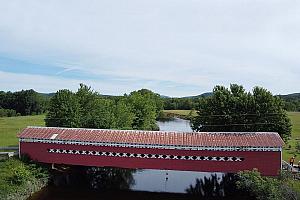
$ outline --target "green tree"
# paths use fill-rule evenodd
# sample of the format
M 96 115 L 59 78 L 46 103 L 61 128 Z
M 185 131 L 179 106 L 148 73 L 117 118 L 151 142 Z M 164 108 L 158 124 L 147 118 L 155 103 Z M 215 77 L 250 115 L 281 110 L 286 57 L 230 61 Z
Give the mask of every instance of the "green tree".
M 110 128 L 123 129 L 132 129 L 132 125 L 134 116 L 130 109 L 130 107 L 126 105 L 125 101 L 123 99 L 115 98 L 110 98 L 104 97 L 99 94 L 95 92 L 89 87 L 81 83 L 79 88 L 76 94 L 80 105 L 80 115 L 82 127 L 91 128 L 101 128 L 106 129 Z
M 46 111 L 47 107 L 47 98 L 44 97 L 40 94 L 31 89 L 32 90 L 24 90 L 12 93 L 10 92 L 6 92 L 0 91 L 0 107 L 4 108 L 5 109 L 14 110 L 22 115 L 28 115 L 44 113 Z
M 81 123 L 81 127 L 92 128 L 96 128 L 95 125 L 94 118 L 95 116 L 94 115 L 97 109 L 98 109 L 97 106 L 99 106 L 99 101 L 97 104 L 96 100 L 99 98 L 99 94 L 95 92 L 89 87 L 81 83 L 79 88 L 77 92 L 76 93 L 76 97 L 78 101 L 79 105 L 80 119 Z
M 80 105 L 77 98 L 75 94 L 68 90 L 59 90 L 51 99 L 50 101 L 49 110 L 46 116 L 45 123 L 46 121 L 46 126 L 57 127 L 81 127 L 80 114 Z
M 115 128 L 116 126 L 115 118 L 114 113 L 113 101 L 108 99 L 97 98 L 93 101 L 92 108 L 94 109 L 90 110 L 89 114 L 91 118 L 92 119 L 88 125 L 83 127 L 90 128 L 95 128 L 106 129 Z
M 294 176 L 288 172 L 281 173 L 280 177 L 275 178 L 267 177 L 262 177 L 258 171 L 254 170 L 252 171 L 246 171 L 238 173 L 238 177 L 236 182 L 236 186 L 239 191 L 244 193 L 248 196 L 252 197 L 258 200 L 283 200 L 281 199 L 290 200 L 294 200 L 299 199 L 299 193 L 293 188 L 291 183 L 295 181 L 292 177 Z
M 198 115 L 193 119 L 191 124 L 194 131 L 200 131 L 255 131 L 263 131 L 278 132 L 282 138 L 287 139 L 291 134 L 291 123 L 284 108 L 284 104 L 280 98 L 273 96 L 270 92 L 263 88 L 257 87 L 253 88 L 253 93 L 248 92 L 241 86 L 235 84 L 231 84 L 229 89 L 222 86 L 216 86 L 213 91 L 213 95 L 209 97 L 200 99 L 198 105 L 197 111 Z
M 160 108 L 160 104 L 158 101 L 160 101 L 154 93 L 148 90 L 143 89 L 138 91 L 131 92 L 128 98 L 129 103 L 131 106 L 135 117 L 133 121 L 133 128 L 135 129 L 148 130 L 157 130 L 158 128 L 156 124 L 156 117 L 158 117 L 160 109 L 162 109 L 162 103 Z
M 78 90 L 75 94 L 68 90 L 59 90 L 51 99 L 49 105 L 49 111 L 46 117 L 46 125 L 49 126 L 76 127 L 109 129 L 142 129 L 151 130 L 158 129 L 156 122 L 156 118 L 161 111 L 163 105 L 159 95 L 145 89 L 132 92 L 129 96 L 125 95 L 122 97 L 114 97 L 102 96 L 84 84 L 81 84 Z
M 134 118 L 134 114 L 131 110 L 130 106 L 126 103 L 125 99 L 122 99 L 117 102 L 116 103 L 114 111 L 115 119 L 115 128 L 118 129 L 132 129 L 132 126 Z
M 279 189 L 279 182 L 272 178 L 267 178 L 260 176 L 260 173 L 256 171 L 244 171 L 246 172 L 241 172 L 240 171 L 238 180 L 236 184 L 238 189 L 243 191 L 249 194 L 249 196 L 255 197 L 258 200 L 279 200 L 283 199 Z
M 43 112 L 43 108 L 42 106 L 44 102 L 43 103 L 43 99 L 38 93 L 31 89 L 32 90 L 24 90 L 17 92 L 14 93 L 14 98 L 15 98 L 14 102 L 14 106 L 13 106 L 17 113 L 21 113 L 19 114 L 24 115 L 38 114 Z

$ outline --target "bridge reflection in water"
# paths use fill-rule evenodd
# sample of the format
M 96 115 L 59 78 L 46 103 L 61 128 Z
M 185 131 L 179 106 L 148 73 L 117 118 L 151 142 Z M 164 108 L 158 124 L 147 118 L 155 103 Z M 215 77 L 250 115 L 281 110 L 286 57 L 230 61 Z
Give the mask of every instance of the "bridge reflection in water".
M 79 199 L 97 199 L 95 198 L 108 199 L 127 198 L 134 199 L 198 199 L 201 197 L 208 199 L 224 199 L 228 198 L 233 199 L 242 196 L 237 194 L 234 185 L 234 180 L 235 176 L 232 174 L 227 174 L 215 173 L 215 174 L 195 172 L 172 171 L 160 170 L 144 170 L 140 171 L 116 168 L 100 168 L 90 167 L 74 166 L 67 171 L 63 172 L 57 171 L 53 173 L 53 185 L 34 195 L 31 200 L 38 200 Z

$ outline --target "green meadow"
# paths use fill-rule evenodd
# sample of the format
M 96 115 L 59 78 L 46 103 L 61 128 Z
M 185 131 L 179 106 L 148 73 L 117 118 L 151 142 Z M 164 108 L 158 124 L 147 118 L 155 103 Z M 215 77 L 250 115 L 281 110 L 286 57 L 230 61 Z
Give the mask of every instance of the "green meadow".
M 1 117 L 0 120 L 0 146 L 17 146 L 18 144 L 17 134 L 23 129 L 28 126 L 45 126 L 45 122 L 44 121 L 45 115 L 36 115 L 34 116 L 29 116 L 9 117 Z
M 288 112 L 288 116 L 289 116 L 292 122 L 293 127 L 292 128 L 292 135 L 291 139 L 287 142 L 283 151 L 283 159 L 287 161 L 291 156 L 296 155 L 296 162 L 297 164 L 300 159 L 300 152 L 297 152 L 295 148 L 297 142 L 300 142 L 300 112 Z

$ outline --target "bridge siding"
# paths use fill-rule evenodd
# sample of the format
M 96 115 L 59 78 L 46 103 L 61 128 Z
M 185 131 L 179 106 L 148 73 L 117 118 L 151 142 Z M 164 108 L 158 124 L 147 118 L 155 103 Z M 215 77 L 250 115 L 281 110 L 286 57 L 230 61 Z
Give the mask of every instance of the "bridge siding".
M 39 162 L 76 165 L 93 166 L 97 166 L 101 167 L 106 166 L 128 168 L 153 169 L 160 169 L 177 170 L 190 171 L 213 172 L 237 172 L 241 170 L 251 170 L 256 167 L 263 175 L 270 176 L 277 176 L 280 169 L 281 163 L 281 157 L 280 152 L 276 152 L 234 151 L 205 151 L 183 150 L 159 149 L 128 148 L 124 147 L 109 147 L 91 146 L 77 145 L 55 144 L 20 142 L 21 154 L 27 154 L 34 160 L 38 160 Z M 151 158 L 138 158 L 98 156 L 88 155 L 69 154 L 49 153 L 46 149 L 68 149 L 92 151 L 119 152 L 121 153 L 126 152 L 130 153 L 153 154 L 180 155 L 185 156 L 185 155 L 192 156 L 190 155 L 201 156 L 234 156 L 245 157 L 244 161 L 237 162 L 219 161 L 184 160 L 157 159 Z

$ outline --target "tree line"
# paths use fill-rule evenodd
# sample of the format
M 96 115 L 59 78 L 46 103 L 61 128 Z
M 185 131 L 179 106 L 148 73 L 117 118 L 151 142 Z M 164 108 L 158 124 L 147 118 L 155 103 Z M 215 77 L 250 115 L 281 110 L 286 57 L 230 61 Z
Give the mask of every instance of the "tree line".
M 201 99 L 204 99 L 209 97 L 214 93 L 206 93 L 208 94 L 191 97 L 171 98 L 166 97 L 162 99 L 164 104 L 164 109 L 167 110 L 191 110 L 196 109 L 201 101 Z M 284 109 L 287 111 L 296 112 L 300 112 L 300 93 L 295 93 L 297 94 L 283 95 L 277 95 L 283 102 Z
M 191 110 L 196 108 L 199 100 L 199 98 L 204 98 L 202 97 L 196 98 L 165 98 L 163 99 L 164 105 L 164 109 L 167 110 Z
M 31 89 L 32 90 L 25 90 L 14 92 L 8 92 L 0 91 L 0 117 L 8 116 L 6 117 L 21 115 L 29 115 L 45 113 L 48 109 L 49 101 L 52 95 L 44 95 L 35 91 Z M 162 105 L 164 110 L 192 110 L 197 108 L 202 99 L 210 97 L 214 93 L 206 93 L 208 94 L 191 97 L 171 98 L 165 97 L 161 98 Z M 277 96 L 283 100 L 283 106 L 286 111 L 300 111 L 300 93 L 285 95 L 279 95 Z M 118 96 L 102 95 L 101 94 L 102 98 L 115 100 L 119 98 Z
M 31 89 L 32 90 L 25 90 L 14 92 L 8 92 L 0 91 L 0 117 L 8 116 L 8 117 L 20 115 L 31 115 L 44 113 L 47 109 L 48 101 L 48 99 L 42 95 Z
M 45 121 L 47 126 L 62 127 L 82 127 L 89 128 L 112 129 L 130 129 L 153 130 L 158 130 L 158 126 L 156 124 L 156 120 L 163 108 L 163 104 L 159 95 L 147 89 L 143 89 L 131 92 L 129 95 L 126 94 L 122 96 L 110 98 L 102 95 L 94 91 L 89 87 L 81 83 L 80 86 L 76 93 L 69 90 L 59 90 L 50 100 L 49 106 Z
M 287 111 L 293 111 L 300 112 L 300 93 L 293 93 L 295 94 L 285 95 L 280 95 L 278 96 L 284 100 L 284 106 Z

